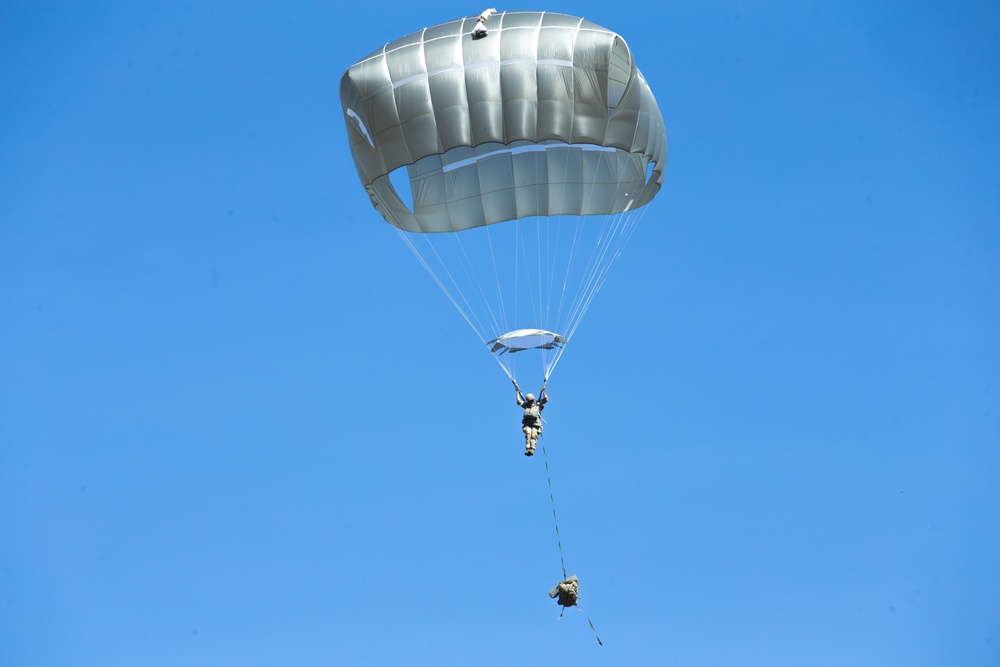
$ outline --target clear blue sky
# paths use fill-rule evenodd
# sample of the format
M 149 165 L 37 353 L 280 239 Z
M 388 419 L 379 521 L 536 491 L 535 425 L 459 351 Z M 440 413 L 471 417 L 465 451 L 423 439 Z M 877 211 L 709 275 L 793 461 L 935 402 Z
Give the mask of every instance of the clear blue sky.
M 998 665 L 1000 655 L 1000 10 L 990 2 L 584 2 L 496 8 L 561 10 L 625 35 L 663 110 L 670 146 L 665 185 L 568 349 L 551 384 L 546 439 L 567 566 L 581 577 L 584 604 L 606 644 L 598 647 L 580 613 L 563 617 L 545 593 L 561 576 L 542 458 L 525 459 L 515 399 L 505 375 L 363 194 L 350 157 L 337 95 L 346 67 L 396 37 L 486 8 L 454 3 L 137 1 L 3 3 L 0 13 L 0 664 L 9 667 L 360 665 L 846 665 Z

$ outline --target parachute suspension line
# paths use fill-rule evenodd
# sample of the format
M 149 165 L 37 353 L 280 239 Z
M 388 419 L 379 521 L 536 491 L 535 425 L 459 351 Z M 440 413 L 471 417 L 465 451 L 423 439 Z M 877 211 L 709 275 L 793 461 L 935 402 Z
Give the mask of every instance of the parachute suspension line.
M 622 217 L 621 212 L 604 219 L 597 241 L 593 248 L 588 265 L 587 278 L 582 284 L 577 294 L 577 300 L 574 304 L 574 315 L 579 312 L 579 306 L 587 300 L 587 293 L 593 283 L 593 278 L 600 270 L 603 264 L 607 248 L 616 237 Z M 615 187 L 620 189 L 621 181 L 624 177 L 624 171 L 619 170 L 619 180 Z M 589 195 L 593 196 L 593 187 Z
M 492 237 L 491 228 L 487 224 L 485 231 L 490 252 L 490 256 L 496 285 L 497 295 L 501 321 L 501 325 L 499 333 L 501 334 L 509 330 L 508 324 L 509 324 L 504 305 L 503 291 L 500 279 Z
M 528 224 L 523 224 L 517 240 L 520 257 L 517 270 L 525 273 L 526 293 L 529 298 L 530 310 L 530 326 L 549 330 L 562 335 L 562 323 L 550 319 L 554 281 L 550 277 L 554 265 L 558 258 L 552 254 L 559 249 L 552 246 L 552 225 L 559 223 L 560 216 L 533 216 Z M 547 379 L 552 357 L 561 353 L 561 349 L 557 347 L 552 349 L 537 349 L 543 375 Z
M 538 281 L 538 309 L 537 321 L 541 324 L 544 308 L 545 300 L 543 296 L 543 280 L 544 274 L 542 270 L 542 259 L 543 249 L 541 237 L 541 229 L 542 225 L 538 224 L 535 226 L 537 246 L 536 257 L 538 269 L 537 271 Z
M 550 472 L 544 440 L 544 433 L 540 434 L 541 446 L 545 468 L 549 492 L 553 518 L 559 554 L 564 580 L 568 577 L 564 560 L 563 551 L 556 512 Z
M 531 273 L 528 264 L 531 260 L 528 254 L 524 236 L 527 234 L 519 229 L 517 241 L 519 248 L 523 257 L 523 262 L 518 262 L 518 271 L 523 263 L 527 284 L 526 291 L 528 292 L 529 302 L 531 306 L 531 312 L 534 322 L 538 323 L 538 310 L 530 279 Z
M 515 301 L 515 320 L 512 325 L 517 328 L 534 327 L 540 327 L 539 317 L 540 309 L 536 302 L 535 285 L 537 274 L 533 275 L 533 265 L 536 261 L 528 250 L 528 244 L 525 238 L 532 233 L 528 225 L 521 220 L 516 220 L 515 237 L 512 239 L 515 247 L 514 258 L 515 265 L 513 269 L 516 287 L 524 282 L 524 291 L 530 310 L 530 325 L 523 321 L 529 318 L 522 315 Z M 515 300 L 522 300 L 521 289 L 515 288 Z M 514 353 L 504 355 L 510 358 L 507 363 L 515 366 Z M 524 280 L 520 279 L 522 271 L 524 275 Z M 537 228 L 539 222 L 534 220 Z M 536 242 L 536 252 L 538 251 Z
M 520 245 L 517 241 L 520 237 L 521 220 L 517 218 L 514 222 L 515 229 L 514 236 L 514 265 L 513 269 L 514 285 L 514 301 L 513 305 L 514 313 L 514 323 L 516 327 L 518 308 L 518 302 L 520 294 L 519 285 L 519 272 L 518 274 Z
M 469 283 L 478 293 L 480 301 L 492 320 L 494 331 L 498 330 L 500 326 L 493 308 L 490 305 L 489 300 L 484 293 L 482 284 L 477 278 L 471 261 L 462 242 L 461 232 L 449 235 L 454 238 L 454 240 L 461 252 L 463 261 L 462 265 Z M 498 333 L 503 333 L 502 328 Z M 482 337 L 485 338 L 485 331 Z
M 497 362 L 501 367 L 510 380 L 516 384 L 516 379 L 511 371 L 497 355 L 491 355 Z
M 647 212 L 647 208 L 642 208 L 629 217 L 626 223 L 626 227 L 623 231 L 617 243 L 611 258 L 605 269 L 599 279 L 599 284 L 596 285 L 594 293 L 600 289 L 606 279 L 611 268 L 620 256 L 624 247 L 628 242 L 640 222 Z M 587 307 L 590 307 L 588 302 Z
M 555 332 L 570 341 L 648 208 L 642 206 L 619 213 L 594 215 L 566 214 L 515 219 L 495 228 L 491 225 L 460 232 L 436 234 L 397 232 L 483 343 L 513 329 L 535 327 Z M 507 351 L 494 355 L 507 376 L 516 382 L 518 361 L 540 363 L 545 381 L 551 376 L 566 347 L 557 345 L 526 356 Z M 602 187 L 586 182 L 582 185 L 582 210 L 589 210 L 602 194 Z M 551 159 L 549 165 L 553 176 L 565 171 L 562 181 L 568 181 L 575 162 L 564 159 Z M 617 174 L 619 187 L 630 171 L 603 157 L 596 169 Z M 603 181 L 614 190 L 615 181 Z M 536 195 L 540 200 L 544 192 L 536 189 Z M 479 253 L 479 259 L 473 263 L 474 252 Z M 512 262 L 513 275 L 506 268 Z M 629 196 L 619 188 L 619 196 Z
M 512 236 L 508 235 L 504 240 L 510 242 L 513 251 L 501 256 L 507 261 L 513 261 L 513 267 L 507 267 L 505 272 L 513 268 L 513 272 L 509 274 L 512 278 L 512 305 L 509 317 L 505 322 L 507 332 L 517 327 L 519 309 L 521 277 L 518 270 L 520 249 L 520 245 L 517 241 L 521 234 L 522 219 L 515 219 L 507 224 L 513 225 Z M 501 363 L 510 378 L 516 383 L 516 355 L 507 353 L 502 361 L 500 356 L 496 357 Z
M 556 253 L 559 244 L 552 244 L 553 228 L 557 239 L 561 228 L 562 216 L 552 216 L 548 224 L 544 225 L 544 235 L 541 223 L 538 227 L 538 271 L 539 293 L 539 315 L 542 327 L 562 335 L 562 323 L 551 319 L 554 286 L 555 282 L 552 278 L 554 267 L 559 259 Z M 560 347 L 547 350 L 539 350 L 544 383 L 551 371 L 552 359 L 560 354 Z
M 465 304 L 466 308 L 462 307 L 428 263 L 406 232 L 395 227 L 397 232 L 442 291 L 460 313 L 479 338 L 485 345 L 486 341 L 482 333 L 483 329 L 481 325 L 477 327 L 471 319 L 478 319 L 474 315 L 470 318 L 467 308 L 471 313 L 471 308 L 464 296 L 438 255 L 432 244 L 428 244 L 434 253 L 445 272 Z
M 594 263 L 593 268 L 585 284 L 581 289 L 578 295 L 578 300 L 574 305 L 574 319 L 569 330 L 571 335 L 578 327 L 593 300 L 603 283 L 616 257 L 614 254 L 609 253 L 609 243 L 605 243 L 599 255 Z M 620 234 L 616 226 L 615 234 Z
M 603 285 L 609 273 L 635 229 L 638 223 L 646 213 L 647 206 L 642 206 L 637 209 L 627 210 L 615 215 L 612 220 L 605 220 L 598 242 L 594 249 L 588 271 L 588 277 L 579 291 L 572 310 L 573 314 L 565 335 L 569 339 L 575 332 L 591 304 L 594 297 Z M 619 174 L 618 185 L 619 189 L 625 176 L 625 169 L 616 169 Z M 594 192 L 593 186 L 587 197 L 592 197 Z
M 525 275 L 524 290 L 526 299 L 517 328 L 528 328 L 552 329 L 551 323 L 543 320 L 545 300 L 544 295 L 544 277 L 541 271 L 543 246 L 541 242 L 542 232 L 542 221 L 537 215 L 524 221 L 518 240 L 520 258 L 517 269 Z M 545 350 L 538 348 L 536 357 L 540 366 L 540 370 L 544 368 Z
M 556 217 L 545 229 L 545 248 L 544 256 L 549 258 L 545 273 L 545 280 L 547 297 L 545 301 L 545 308 L 544 317 L 546 321 L 551 321 L 551 314 L 553 283 L 552 272 L 554 268 L 557 258 L 553 257 L 554 248 L 558 248 L 558 243 L 553 244 L 551 238 L 553 225 L 555 229 L 556 240 L 558 240 L 561 223 L 561 217 Z
M 493 239 L 492 226 L 487 224 L 484 229 L 495 283 L 500 319 L 499 324 L 493 334 L 494 339 L 512 329 L 510 318 L 505 305 L 506 301 L 504 297 L 503 286 L 500 276 L 500 272 L 497 262 L 497 255 Z M 511 354 L 503 356 L 492 354 L 510 380 L 516 384 L 516 357 Z M 514 297 L 513 312 L 516 316 L 517 308 L 517 276 L 515 271 L 514 280 Z M 516 230 L 519 221 L 514 221 Z
M 597 294 L 603 286 L 615 264 L 649 208 L 644 205 L 635 209 L 627 210 L 611 216 L 599 216 L 592 222 L 585 223 L 586 216 L 578 216 L 576 232 L 570 252 L 562 294 L 558 311 L 559 331 L 567 340 L 571 340 Z M 583 267 L 583 280 L 571 280 L 577 286 L 571 295 L 569 287 L 578 249 L 583 247 L 581 241 L 584 237 L 586 226 L 591 226 L 600 220 L 596 242 L 592 247 L 589 260 Z M 608 168 L 619 174 L 617 185 L 619 189 L 628 172 L 613 164 Z M 556 353 L 547 368 L 547 373 L 551 373 L 562 351 Z M 587 192 L 588 202 L 596 196 L 597 189 L 592 183 Z M 565 301 L 570 296 L 568 311 Z
M 573 243 L 566 261 L 566 273 L 560 289 L 556 317 L 552 328 L 568 341 L 567 326 L 571 318 L 564 320 L 563 312 L 569 281 L 579 240 L 583 233 L 584 223 L 584 216 L 578 212 L 576 215 L 560 215 L 555 217 L 557 242 L 560 237 L 562 226 L 567 219 L 572 219 L 575 233 Z M 557 285 L 554 274 L 557 261 L 562 261 L 561 257 L 554 257 L 546 245 L 546 256 L 549 262 L 548 271 L 541 271 L 541 241 L 539 237 L 539 283 L 547 277 L 547 299 L 540 306 L 544 305 L 543 311 L 547 319 L 550 315 Z M 543 354 L 543 367 L 545 381 L 550 376 L 563 353 L 565 347 L 557 347 L 549 353 Z M 570 179 L 571 157 L 567 155 L 560 160 L 562 168 L 561 183 L 569 183 L 576 179 Z M 576 148 L 579 155 L 582 165 L 582 148 Z M 593 185 L 588 194 L 588 202 L 592 195 Z M 551 160 L 547 166 L 551 170 L 553 166 Z M 547 225 L 546 231 L 548 240 L 549 229 Z M 580 211 L 587 210 L 585 205 Z
M 558 261 L 563 261 L 561 257 L 554 257 L 552 252 L 547 252 L 551 269 L 547 274 L 549 288 L 545 311 L 547 319 L 551 311 L 557 284 L 554 278 L 554 272 Z M 559 297 L 555 320 L 553 320 L 552 330 L 566 338 L 566 322 L 562 316 L 561 306 L 565 299 L 568 282 L 564 281 L 558 290 Z M 558 347 L 543 356 L 543 369 L 545 380 L 550 376 L 563 352 L 564 347 Z M 559 248 L 558 240 L 561 236 L 562 227 L 566 224 L 568 220 L 573 220 L 578 228 L 582 225 L 582 216 L 565 214 L 554 216 L 557 232 L 555 248 Z M 566 154 L 560 161 L 562 166 L 561 183 L 570 183 L 571 161 L 570 154 Z M 568 259 L 569 265 L 567 271 L 571 268 L 572 253 Z M 550 161 L 546 168 L 551 169 L 555 166 Z M 577 150 L 582 158 L 582 148 Z
M 543 309 L 542 276 L 541 269 L 541 224 L 536 216 L 532 220 L 534 227 L 534 243 L 535 255 L 533 259 L 529 250 L 532 245 L 527 238 L 532 231 L 529 225 L 524 225 L 518 239 L 522 252 L 523 260 L 519 266 L 523 269 L 525 276 L 525 289 L 531 309 L 531 327 L 543 327 L 541 316 Z M 539 355 L 544 359 L 544 350 L 538 350 L 543 354 Z
M 582 319 L 585 310 L 584 306 L 589 304 L 591 298 L 596 292 L 599 285 L 597 278 L 606 266 L 607 253 L 612 241 L 619 233 L 620 228 L 621 216 L 615 216 L 613 220 L 605 224 L 602 228 L 600 237 L 589 260 L 586 280 L 582 284 L 577 294 L 572 309 L 573 314 L 572 319 L 571 330 L 575 330 L 576 326 Z
M 580 252 L 581 247 L 581 241 L 583 240 L 585 228 L 585 221 L 581 218 L 576 226 L 573 242 L 571 248 L 569 262 L 568 261 L 566 276 L 564 282 L 564 290 L 563 299 L 565 300 L 566 293 L 568 289 L 569 280 L 573 266 Z M 562 309 L 562 302 L 559 308 Z
M 542 225 L 538 225 L 539 241 L 539 255 L 540 269 L 539 273 L 540 293 L 544 294 L 543 299 L 540 295 L 541 310 L 540 317 L 542 322 L 550 322 L 550 316 L 552 296 L 552 284 L 550 278 L 551 265 L 556 259 L 552 257 L 551 234 L 551 225 L 544 225 L 544 235 Z M 542 350 L 542 362 L 544 371 L 550 351 Z M 558 225 L 558 218 L 553 222 Z
M 485 335 L 487 328 L 480 320 L 476 310 L 470 302 L 460 284 L 452 274 L 448 267 L 448 263 L 441 256 L 438 248 L 428 235 L 423 235 L 428 247 L 434 255 L 445 274 L 450 281 L 465 307 L 464 310 L 454 298 L 453 302 L 462 314 L 465 316 L 467 311 L 471 317 L 466 316 L 466 320 L 472 324 L 471 320 L 475 320 L 474 328 L 481 341 L 485 344 L 486 340 Z
M 571 276 L 585 228 L 584 216 L 578 215 L 559 215 L 557 219 L 557 237 L 555 245 L 556 250 L 561 247 L 560 241 L 564 226 L 571 226 L 572 242 L 565 257 L 552 258 L 550 276 L 550 299 L 547 305 L 547 313 L 551 311 L 552 305 L 555 300 L 554 295 L 558 293 L 558 303 L 556 307 L 555 324 L 554 329 L 569 341 L 568 328 L 573 318 L 566 316 L 567 295 L 570 291 L 569 286 Z M 544 357 L 544 381 L 550 377 L 566 348 L 559 347 Z M 561 281 L 556 281 L 555 272 L 559 262 L 565 262 L 565 270 Z
M 644 206 L 638 209 L 625 213 L 621 232 L 617 236 L 614 249 L 610 254 L 610 258 L 605 262 L 594 283 L 590 288 L 585 301 L 582 305 L 576 320 L 567 334 L 571 336 L 578 326 L 582 318 L 589 308 L 594 297 L 601 288 L 606 280 L 611 269 L 614 265 L 633 234 L 639 223 L 645 215 L 648 207 Z
M 579 287 L 574 297 L 567 334 L 572 327 L 572 321 L 578 316 L 580 305 L 586 301 L 586 294 L 594 273 L 600 268 L 602 255 L 600 251 L 613 237 L 618 215 L 603 216 L 600 231 L 597 238 L 597 242 L 593 246 L 590 258 L 584 272 L 585 279 L 579 283 Z M 615 169 L 609 165 L 611 160 L 617 160 L 617 157 L 610 157 L 600 156 L 601 166 L 607 166 L 608 170 L 619 174 L 618 181 L 616 185 L 616 192 L 620 189 L 621 183 L 625 176 L 625 171 L 619 168 Z M 587 192 L 587 203 L 588 209 L 594 196 L 596 186 L 592 182 Z
M 557 320 L 561 323 L 569 324 L 572 318 L 567 316 L 564 319 L 564 312 L 566 304 L 566 297 L 569 290 L 569 282 L 583 235 L 585 224 L 583 217 L 579 216 L 573 229 L 574 233 L 566 262 L 566 270 L 563 280 L 559 304 L 557 312 Z M 568 327 L 561 327 L 565 330 L 560 332 L 568 339 Z

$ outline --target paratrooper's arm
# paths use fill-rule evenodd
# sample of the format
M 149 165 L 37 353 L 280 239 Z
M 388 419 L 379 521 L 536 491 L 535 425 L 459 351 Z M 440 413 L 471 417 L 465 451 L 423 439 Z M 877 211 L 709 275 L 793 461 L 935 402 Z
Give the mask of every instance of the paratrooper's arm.
M 523 407 L 524 401 L 524 397 L 521 391 L 516 382 L 516 381 L 512 380 L 516 391 L 516 402 L 519 407 Z

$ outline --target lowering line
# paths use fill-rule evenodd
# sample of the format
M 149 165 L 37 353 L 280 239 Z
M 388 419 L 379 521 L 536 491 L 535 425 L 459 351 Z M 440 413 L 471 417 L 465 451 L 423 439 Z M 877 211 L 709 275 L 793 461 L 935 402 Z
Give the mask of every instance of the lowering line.
M 546 473 L 556 537 L 561 565 L 564 579 L 568 577 L 564 559 L 556 511 L 549 467 L 547 459 L 547 454 L 545 446 L 544 431 L 540 434 L 541 446 Z
M 588 615 L 577 605 L 577 609 L 582 613 L 583 613 L 589 625 L 592 630 L 599 645 L 603 646 L 603 643 L 600 638 L 598 634 L 594 625 Z
M 545 467 L 554 524 L 561 566 L 564 580 L 568 577 L 565 564 L 555 505 L 551 479 L 544 439 L 544 430 L 540 435 L 541 446 Z M 584 615 L 599 645 L 603 646 L 603 643 L 598 634 L 595 627 L 588 614 L 577 605 L 573 605 Z M 561 608 L 559 618 L 563 617 L 565 607 Z

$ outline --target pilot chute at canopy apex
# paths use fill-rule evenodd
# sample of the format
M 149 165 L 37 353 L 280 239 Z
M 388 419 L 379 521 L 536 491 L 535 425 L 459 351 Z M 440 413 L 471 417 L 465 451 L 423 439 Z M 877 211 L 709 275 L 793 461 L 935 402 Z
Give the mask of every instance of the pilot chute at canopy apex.
M 506 12 L 443 23 L 391 42 L 349 68 L 341 81 L 341 96 L 353 159 L 373 206 L 393 225 L 513 381 L 524 368 L 548 378 L 643 212 L 661 187 L 667 147 L 661 111 L 622 37 L 584 19 L 544 12 Z M 478 23 L 487 29 L 487 35 L 473 40 L 471 32 Z

